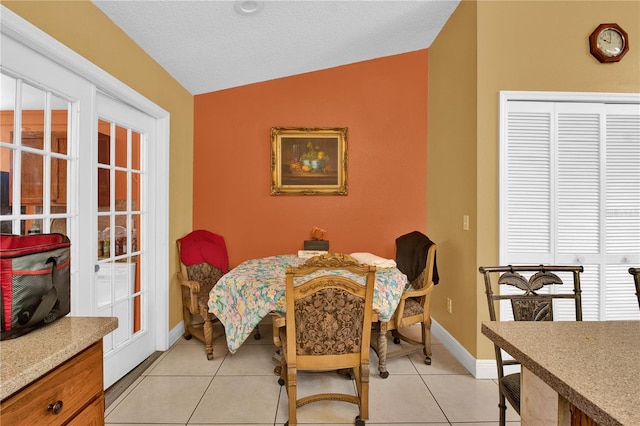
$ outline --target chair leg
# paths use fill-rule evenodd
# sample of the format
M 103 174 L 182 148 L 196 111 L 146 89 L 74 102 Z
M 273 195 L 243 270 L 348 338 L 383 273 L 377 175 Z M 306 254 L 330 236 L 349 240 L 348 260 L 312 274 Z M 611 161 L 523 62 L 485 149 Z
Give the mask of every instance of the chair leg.
M 400 334 L 398 330 L 397 329 L 391 331 L 391 336 L 392 334 L 394 344 L 400 344 L 402 339 L 400 338 Z
M 192 336 L 191 332 L 189 331 L 189 327 L 191 323 L 191 313 L 187 307 L 183 305 L 183 311 L 184 331 L 183 336 L 185 340 L 189 340 L 193 337 Z
M 505 426 L 506 424 L 506 409 L 507 409 L 506 405 L 506 401 L 504 396 L 500 391 L 499 406 L 498 404 L 500 411 L 500 416 L 499 425 L 501 426 Z
M 425 362 L 427 365 L 431 365 L 431 357 L 432 353 L 431 348 L 431 318 L 429 317 L 422 322 L 422 341 L 424 345 L 423 352 L 425 356 Z
M 284 369 L 287 375 L 286 380 L 286 386 L 288 398 L 288 411 L 289 415 L 288 424 L 290 426 L 297 426 L 297 372 L 295 368 L 290 368 L 287 365 Z
M 354 374 L 358 375 L 356 377 L 358 396 L 360 400 L 360 413 L 356 420 L 356 421 L 360 420 L 364 425 L 364 420 L 368 420 L 369 418 L 369 367 L 368 365 L 362 365 L 358 368 L 354 369 L 353 368 Z
M 389 374 L 386 368 L 387 348 L 387 343 L 386 336 L 388 329 L 388 323 L 380 320 L 380 331 L 378 337 L 378 348 L 379 366 L 378 364 L 379 375 L 383 378 L 388 378 Z
M 278 376 L 279 374 L 278 383 L 281 387 L 282 386 L 286 384 L 286 364 L 284 360 L 284 359 L 283 355 L 280 360 L 280 362 L 276 368 L 277 372 Z M 279 350 L 282 351 L 282 349 Z
M 203 331 L 205 343 L 205 347 L 206 355 L 208 360 L 212 360 L 214 358 L 213 353 L 213 321 L 206 316 L 204 318 Z

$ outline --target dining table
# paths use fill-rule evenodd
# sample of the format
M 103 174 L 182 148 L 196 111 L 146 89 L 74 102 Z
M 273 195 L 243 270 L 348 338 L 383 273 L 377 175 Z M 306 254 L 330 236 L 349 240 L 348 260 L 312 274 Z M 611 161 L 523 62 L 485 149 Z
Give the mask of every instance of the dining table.
M 521 364 L 521 402 L 520 413 L 522 425 L 534 426 L 582 424 L 605 426 L 630 425 L 640 425 L 640 320 L 624 321 L 504 321 L 482 322 L 481 332 Z
M 241 263 L 222 276 L 210 292 L 208 303 L 209 311 L 219 319 L 224 327 L 228 349 L 233 355 L 247 339 L 258 324 L 268 315 L 275 312 L 285 313 L 286 309 L 285 295 L 286 279 L 286 268 L 301 266 L 306 261 L 294 253 L 247 260 Z M 376 271 L 373 303 L 374 321 L 387 322 L 391 319 L 399 303 L 402 294 L 407 284 L 407 277 L 396 267 L 382 268 L 378 267 Z M 363 279 L 344 270 L 333 270 L 328 273 L 346 276 L 359 280 Z M 379 354 L 379 370 L 386 372 L 386 352 Z M 386 349 L 386 336 L 381 333 L 377 345 Z M 307 279 L 313 278 L 315 274 L 320 275 L 328 271 L 317 271 L 307 277 Z M 380 343 L 384 338 L 384 344 Z

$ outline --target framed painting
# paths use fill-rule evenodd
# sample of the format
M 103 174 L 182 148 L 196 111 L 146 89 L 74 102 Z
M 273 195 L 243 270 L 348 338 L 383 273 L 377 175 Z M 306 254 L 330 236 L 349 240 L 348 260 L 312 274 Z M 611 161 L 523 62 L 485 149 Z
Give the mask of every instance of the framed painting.
M 347 128 L 307 128 L 273 127 L 271 131 L 271 195 L 347 195 Z

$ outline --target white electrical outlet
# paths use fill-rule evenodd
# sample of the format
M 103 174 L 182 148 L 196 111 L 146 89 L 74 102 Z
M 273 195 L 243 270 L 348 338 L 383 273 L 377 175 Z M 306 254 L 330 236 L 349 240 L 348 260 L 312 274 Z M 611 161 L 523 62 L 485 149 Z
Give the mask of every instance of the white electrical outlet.
M 468 231 L 469 229 L 469 215 L 463 215 L 463 230 Z
M 452 300 L 449 298 L 445 299 L 447 300 L 447 311 L 448 313 L 452 313 Z

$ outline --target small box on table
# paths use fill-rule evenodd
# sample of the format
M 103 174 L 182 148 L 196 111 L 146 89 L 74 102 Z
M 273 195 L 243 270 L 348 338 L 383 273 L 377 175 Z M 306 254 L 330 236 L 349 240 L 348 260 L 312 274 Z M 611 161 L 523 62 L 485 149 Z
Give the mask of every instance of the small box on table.
M 329 240 L 305 240 L 304 243 L 304 250 L 315 250 L 328 251 L 329 249 Z

